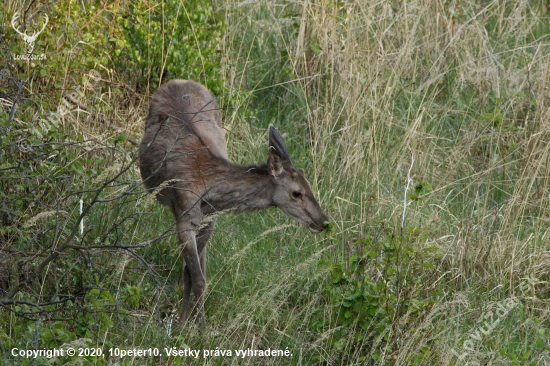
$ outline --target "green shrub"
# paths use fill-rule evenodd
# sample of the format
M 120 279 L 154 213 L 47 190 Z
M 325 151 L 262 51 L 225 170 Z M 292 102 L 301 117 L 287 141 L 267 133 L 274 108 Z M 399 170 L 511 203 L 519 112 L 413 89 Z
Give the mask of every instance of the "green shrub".
M 135 77 L 138 91 L 148 86 L 153 89 L 157 87 L 161 78 L 166 81 L 175 78 L 191 79 L 202 82 L 216 94 L 222 93 L 223 81 L 219 76 L 221 55 L 219 45 L 224 23 L 220 16 L 214 12 L 210 2 L 195 0 L 190 1 L 168 0 L 154 7 L 145 1 L 138 1 L 129 5 L 127 11 L 118 19 L 122 29 L 121 38 L 111 38 L 111 42 L 116 44 L 115 52 L 117 69 L 124 70 Z
M 324 262 L 325 267 L 329 272 L 328 279 L 323 290 L 324 308 L 317 311 L 312 324 L 317 332 L 331 334 L 327 339 L 327 347 L 337 351 L 331 356 L 340 364 L 348 364 L 369 359 L 378 360 L 384 355 L 386 359 L 397 350 L 397 341 L 402 334 L 395 334 L 393 327 L 405 318 L 411 327 L 430 309 L 437 295 L 432 292 L 429 301 L 426 295 L 426 284 L 435 272 L 432 263 L 437 254 L 434 247 L 422 247 L 422 242 L 426 240 L 420 233 L 420 228 L 410 228 L 407 234 L 403 236 L 388 232 L 377 237 L 358 240 L 356 244 L 362 248 L 360 255 L 352 256 L 348 263 L 336 262 Z M 321 361 L 328 361 L 320 355 L 316 358 Z M 426 355 L 416 355 L 421 358 Z

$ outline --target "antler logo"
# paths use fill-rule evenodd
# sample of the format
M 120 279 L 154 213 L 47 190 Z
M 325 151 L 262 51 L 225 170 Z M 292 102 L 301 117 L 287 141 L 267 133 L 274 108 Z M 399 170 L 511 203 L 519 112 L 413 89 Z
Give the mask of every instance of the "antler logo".
M 34 44 L 38 36 L 45 28 L 47 24 L 49 19 L 47 15 L 47 14 L 44 13 L 44 17 L 45 19 L 44 24 L 41 30 L 37 32 L 35 30 L 31 36 L 18 30 L 15 23 L 20 16 L 19 15 L 17 11 L 13 16 L 11 22 L 12 26 L 16 32 L 22 36 L 24 40 L 27 44 L 27 54 L 29 55 L 33 52 L 34 46 Z

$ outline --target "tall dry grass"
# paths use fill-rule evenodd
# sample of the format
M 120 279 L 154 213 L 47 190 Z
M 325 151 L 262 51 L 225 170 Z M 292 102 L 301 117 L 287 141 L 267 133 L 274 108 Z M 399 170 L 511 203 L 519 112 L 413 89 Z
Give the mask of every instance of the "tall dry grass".
M 232 155 L 241 157 L 246 149 L 259 143 L 256 135 L 271 121 L 304 147 L 309 173 L 322 201 L 340 230 L 331 252 L 339 261 L 353 253 L 355 239 L 370 234 L 384 221 L 399 227 L 407 172 L 414 154 L 413 183 L 428 183 L 433 188 L 418 201 L 407 205 L 406 224 L 429 234 L 424 245 L 436 245 L 444 255 L 437 263 L 441 278 L 426 287 L 443 289 L 445 294 L 433 311 L 443 311 L 447 316 L 428 314 L 424 325 L 435 332 L 414 332 L 401 341 L 402 348 L 388 359 L 403 365 L 411 363 L 411 355 L 429 342 L 434 356 L 426 363 L 457 364 L 450 348 L 458 350 L 483 313 L 494 302 L 518 294 L 518 284 L 527 277 L 540 279 L 526 305 L 523 315 L 493 331 L 487 343 L 518 344 L 517 350 L 535 341 L 527 336 L 521 342 L 514 338 L 518 320 L 525 327 L 536 327 L 534 317 L 548 325 L 547 283 L 550 269 L 550 249 L 548 245 L 549 179 L 549 74 L 548 9 L 541 4 L 527 1 L 426 1 L 338 2 L 316 1 L 248 1 L 223 3 L 228 29 L 223 45 L 226 64 L 224 76 L 228 85 L 254 91 L 249 103 L 260 110 L 257 120 L 245 120 L 234 113 L 226 116 L 225 124 L 236 135 L 228 134 Z M 511 361 L 481 345 L 477 358 L 495 364 Z M 308 306 L 317 307 L 318 296 L 310 294 Z M 258 298 L 251 306 L 265 304 L 265 298 Z M 287 282 L 276 287 L 283 293 Z M 234 320 L 242 326 L 246 319 L 238 318 Z M 308 318 L 306 309 L 299 315 Z

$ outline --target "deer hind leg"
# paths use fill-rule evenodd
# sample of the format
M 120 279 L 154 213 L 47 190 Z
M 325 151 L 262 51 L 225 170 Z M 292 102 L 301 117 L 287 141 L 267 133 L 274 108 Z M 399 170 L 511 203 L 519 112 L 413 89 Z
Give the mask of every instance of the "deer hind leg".
M 192 289 L 196 300 L 197 316 L 197 321 L 201 324 L 204 320 L 204 294 L 206 283 L 200 264 L 200 259 L 195 240 L 195 233 L 192 231 L 183 231 L 178 227 L 178 236 L 182 249 L 183 259 L 185 260 L 184 279 L 184 295 L 181 316 L 182 320 L 186 318 L 189 305 L 189 296 Z
M 206 282 L 204 275 L 201 269 L 200 259 L 195 236 L 195 229 L 197 225 L 197 221 L 201 221 L 200 211 L 193 208 L 187 211 L 182 210 L 180 205 L 172 205 L 176 221 L 176 225 L 178 240 L 185 263 L 183 270 L 183 294 L 181 314 L 181 321 L 185 320 L 188 314 L 190 292 L 193 291 L 197 304 L 197 321 L 204 324 L 204 294 Z
M 190 300 L 190 296 L 192 287 L 191 277 L 189 271 L 186 264 L 185 259 L 182 268 L 182 282 L 183 290 L 182 305 L 180 315 L 181 322 L 187 319 L 189 314 L 188 312 Z
M 205 280 L 206 282 L 206 247 L 209 240 L 214 229 L 215 223 L 215 218 L 209 225 L 200 230 L 196 236 L 197 250 L 199 254 L 201 271 L 202 271 Z M 182 273 L 182 280 L 184 292 L 183 295 L 182 315 L 182 319 L 186 318 L 189 314 L 188 313 L 190 299 L 191 289 L 191 276 L 187 264 L 184 263 Z
M 206 280 L 206 251 L 208 242 L 214 230 L 216 219 L 213 219 L 208 225 L 200 230 L 197 236 L 197 247 L 199 254 L 200 258 L 201 268 Z

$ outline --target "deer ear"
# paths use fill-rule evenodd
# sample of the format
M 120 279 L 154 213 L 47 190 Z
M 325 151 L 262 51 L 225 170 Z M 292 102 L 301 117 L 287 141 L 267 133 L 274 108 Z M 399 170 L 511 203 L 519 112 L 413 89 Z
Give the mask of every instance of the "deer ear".
M 278 153 L 277 153 L 271 146 L 269 150 L 268 161 L 268 170 L 270 174 L 274 177 L 279 177 L 284 171 L 283 161 L 282 160 Z
M 278 132 L 271 124 L 268 131 L 269 137 L 269 146 L 268 167 L 270 174 L 277 178 L 280 175 L 284 172 L 284 165 L 292 164 L 290 158 L 286 145 L 280 134 Z

